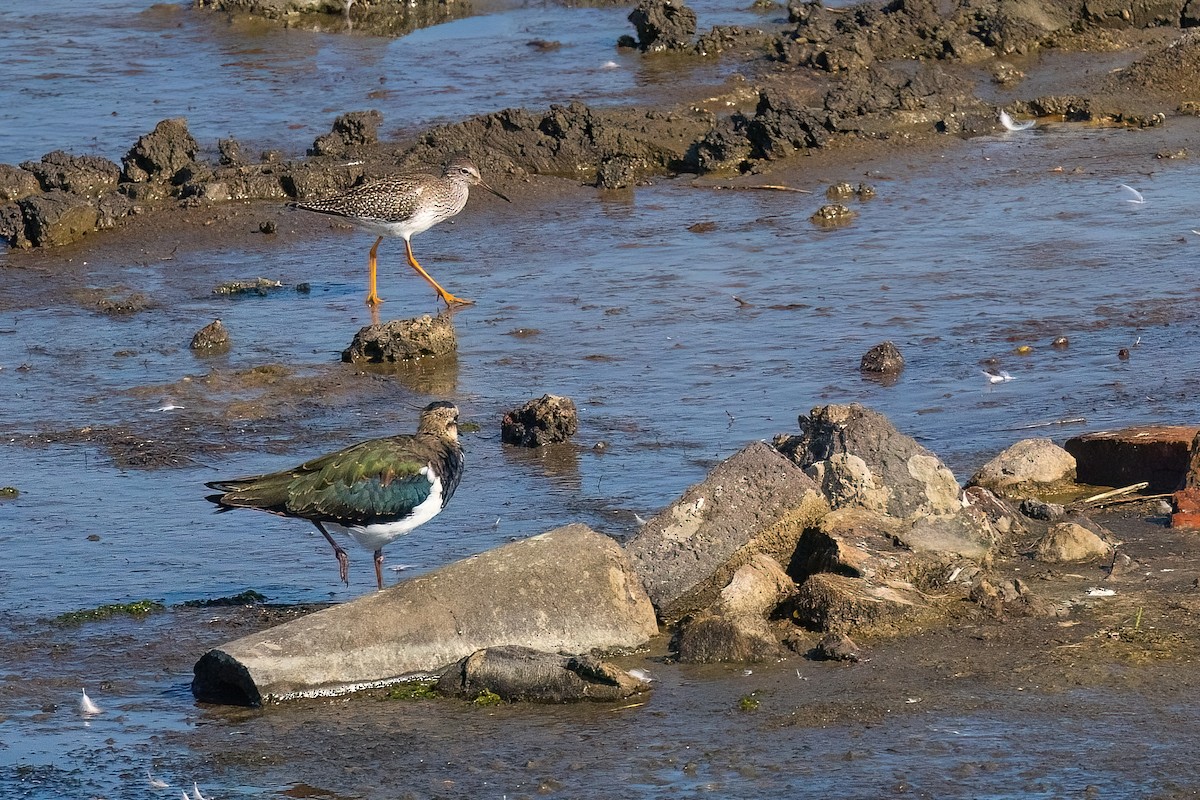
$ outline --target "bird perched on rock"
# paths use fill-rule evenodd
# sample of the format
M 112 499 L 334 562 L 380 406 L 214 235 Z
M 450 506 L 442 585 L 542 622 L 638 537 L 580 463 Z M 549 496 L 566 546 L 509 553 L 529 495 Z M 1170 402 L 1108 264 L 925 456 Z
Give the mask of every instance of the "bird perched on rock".
M 328 531 L 347 534 L 360 545 L 373 551 L 377 585 L 382 590 L 382 547 L 432 519 L 446 506 L 459 484 L 465 461 L 457 436 L 458 409 L 450 402 L 438 401 L 423 408 L 415 435 L 399 435 L 369 440 L 314 459 L 293 468 L 259 476 L 209 482 L 205 485 L 221 493 L 206 497 L 223 511 L 239 508 L 250 508 L 311 521 L 332 546 L 339 563 L 339 577 L 348 585 L 348 556 Z
M 468 159 L 459 156 L 448 163 L 440 176 L 428 174 L 400 174 L 357 186 L 342 194 L 329 198 L 293 203 L 292 207 L 343 218 L 364 229 L 377 234 L 378 238 L 369 253 L 369 291 L 366 301 L 371 307 L 381 303 L 376 288 L 377 249 L 385 236 L 397 236 L 404 240 L 409 265 L 434 287 L 440 298 L 450 306 L 469 304 L 473 302 L 456 296 L 446 291 L 424 270 L 414 257 L 410 241 L 412 237 L 461 212 L 467 203 L 470 186 L 479 186 L 509 202 L 509 198 L 484 183 L 478 168 Z

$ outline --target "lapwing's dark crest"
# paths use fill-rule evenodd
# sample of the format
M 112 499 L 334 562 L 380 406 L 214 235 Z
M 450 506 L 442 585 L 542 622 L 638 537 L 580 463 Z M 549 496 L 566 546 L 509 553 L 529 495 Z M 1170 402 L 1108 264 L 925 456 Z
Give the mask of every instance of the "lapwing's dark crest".
M 331 544 L 338 560 L 340 580 L 348 584 L 348 556 L 329 531 L 347 535 L 373 553 L 378 588 L 382 589 L 382 547 L 432 519 L 446 506 L 459 484 L 465 464 L 457 433 L 458 408 L 450 402 L 432 402 L 421 413 L 416 434 L 372 439 L 314 459 L 293 468 L 265 475 L 209 482 L 205 485 L 221 493 L 206 497 L 223 511 L 239 508 L 257 509 L 283 516 L 310 520 Z

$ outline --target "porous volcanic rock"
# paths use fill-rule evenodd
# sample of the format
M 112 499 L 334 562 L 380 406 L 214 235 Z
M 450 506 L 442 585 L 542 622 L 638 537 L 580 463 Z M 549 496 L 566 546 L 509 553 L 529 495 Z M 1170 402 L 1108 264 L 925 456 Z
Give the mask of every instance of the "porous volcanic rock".
M 393 320 L 377 325 L 364 326 L 355 335 L 350 346 L 342 354 L 342 361 L 352 363 L 392 363 L 450 354 L 456 352 L 457 340 L 453 323 L 448 315 L 432 316 L 427 314 L 415 319 Z
M 179 183 L 189 169 L 195 165 L 195 158 L 199 148 L 196 141 L 189 132 L 186 118 L 173 118 L 159 121 L 152 132 L 141 137 L 122 159 L 123 168 L 121 180 L 134 183 L 152 181 Z
M 570 398 L 548 394 L 529 401 L 518 408 L 506 412 L 501 422 L 501 438 L 503 442 L 524 447 L 537 447 L 564 442 L 578 430 L 578 414 L 575 404 Z

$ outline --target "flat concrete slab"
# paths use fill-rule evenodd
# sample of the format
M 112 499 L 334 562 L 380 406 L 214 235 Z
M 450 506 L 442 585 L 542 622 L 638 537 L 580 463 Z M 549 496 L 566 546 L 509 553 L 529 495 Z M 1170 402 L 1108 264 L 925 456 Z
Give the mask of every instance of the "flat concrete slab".
M 193 693 L 200 700 L 252 705 L 294 697 L 341 693 L 391 683 L 403 678 L 434 673 L 480 649 L 511 644 L 547 651 L 571 653 L 639 647 L 658 633 L 654 610 L 638 576 L 616 542 L 577 523 L 475 555 L 389 588 L 228 643 L 205 653 L 194 667 Z

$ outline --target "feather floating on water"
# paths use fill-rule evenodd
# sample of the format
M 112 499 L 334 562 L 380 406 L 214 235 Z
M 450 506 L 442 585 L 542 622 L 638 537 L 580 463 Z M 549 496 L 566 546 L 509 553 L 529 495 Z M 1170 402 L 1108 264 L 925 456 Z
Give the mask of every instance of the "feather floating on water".
M 1145 198 L 1139 191 L 1128 185 L 1124 184 L 1119 184 L 1126 196 L 1125 198 L 1128 203 L 1141 204 L 1145 203 Z
M 86 717 L 96 716 L 104 712 L 88 695 L 85 688 L 83 689 L 81 698 L 79 702 L 79 709 L 81 714 Z

